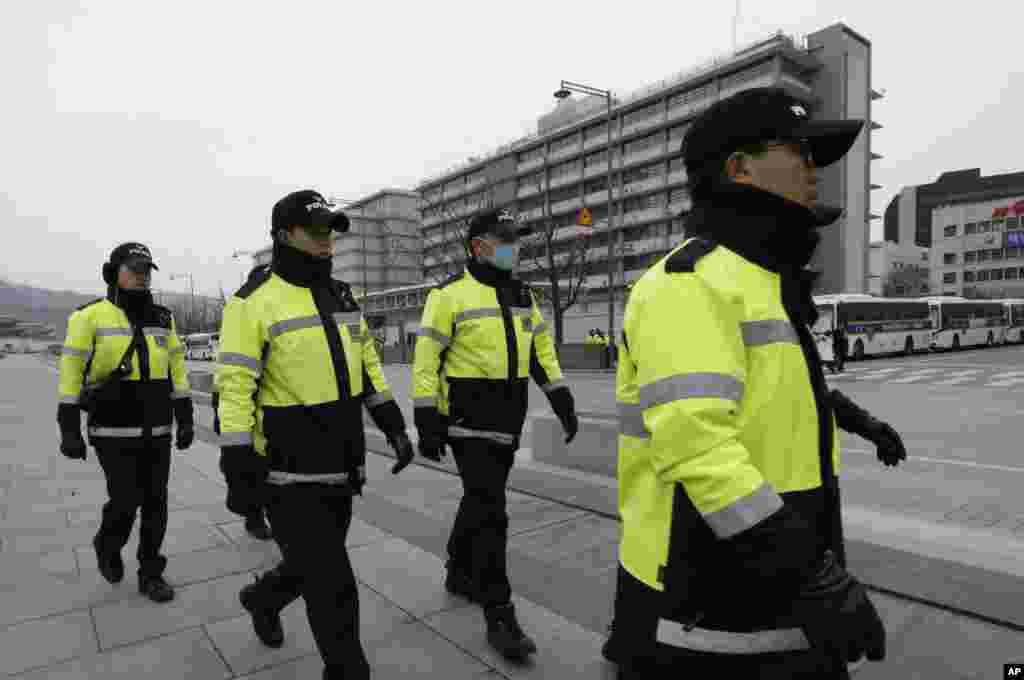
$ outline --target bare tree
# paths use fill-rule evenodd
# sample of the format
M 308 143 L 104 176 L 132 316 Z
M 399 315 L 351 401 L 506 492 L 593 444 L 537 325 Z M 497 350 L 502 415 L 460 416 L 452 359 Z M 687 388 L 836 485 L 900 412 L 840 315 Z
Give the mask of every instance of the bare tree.
M 883 283 L 882 293 L 884 297 L 915 297 L 927 294 L 929 290 L 929 275 L 926 269 L 919 267 L 906 267 L 899 269 L 893 269 L 887 274 Z
M 554 324 L 556 345 L 561 345 L 564 337 L 564 314 L 575 305 L 586 290 L 584 284 L 593 267 L 591 240 L 592 227 L 579 226 L 574 223 L 556 228 L 546 201 L 545 214 L 538 229 L 529 238 L 521 254 L 520 274 L 532 279 L 538 278 L 550 284 L 547 290 L 539 289 L 540 297 L 551 306 Z M 543 179 L 538 178 L 539 189 Z

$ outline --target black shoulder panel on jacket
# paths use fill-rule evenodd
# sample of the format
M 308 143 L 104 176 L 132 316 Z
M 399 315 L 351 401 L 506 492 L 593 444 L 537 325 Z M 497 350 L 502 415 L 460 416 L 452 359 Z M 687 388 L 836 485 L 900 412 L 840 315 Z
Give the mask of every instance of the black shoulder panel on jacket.
M 700 238 L 694 238 L 681 248 L 668 259 L 665 266 L 666 272 L 670 273 L 693 272 L 698 261 L 716 248 L 717 244 L 712 241 Z
M 270 265 L 264 265 L 253 270 L 250 274 L 245 284 L 235 293 L 235 296 L 244 300 L 270 279 L 272 272 Z
M 153 304 L 153 309 L 155 317 L 155 320 L 159 326 L 170 329 L 170 323 L 173 313 L 171 309 L 157 304 Z
M 105 300 L 107 298 L 97 298 L 86 303 L 76 308 L 76 311 L 80 311 Z

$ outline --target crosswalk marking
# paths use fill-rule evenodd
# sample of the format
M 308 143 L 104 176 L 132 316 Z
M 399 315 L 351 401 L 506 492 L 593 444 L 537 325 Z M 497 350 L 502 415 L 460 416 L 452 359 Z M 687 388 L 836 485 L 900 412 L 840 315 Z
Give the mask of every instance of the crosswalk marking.
M 978 374 L 984 372 L 980 369 L 969 369 L 971 370 L 953 371 L 947 375 L 953 376 L 950 379 L 932 383 L 934 385 L 955 385 L 974 380 Z
M 897 368 L 886 368 L 884 369 L 876 369 L 868 373 L 856 376 L 853 378 L 860 380 L 866 380 L 885 377 L 889 374 L 903 369 Z
M 1024 384 L 1024 376 L 1019 376 L 1000 380 L 992 381 L 984 385 L 987 387 L 1009 387 L 1021 384 Z
M 914 371 L 903 377 L 892 380 L 888 382 L 899 384 L 913 382 L 934 377 L 932 374 L 936 373 L 940 373 L 944 371 L 944 369 L 920 369 Z

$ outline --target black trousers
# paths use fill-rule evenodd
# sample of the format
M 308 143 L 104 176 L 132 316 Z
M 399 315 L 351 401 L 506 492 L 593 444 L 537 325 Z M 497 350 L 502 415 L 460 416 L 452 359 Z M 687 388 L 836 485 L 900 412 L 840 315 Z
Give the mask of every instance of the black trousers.
M 167 561 L 161 552 L 168 521 L 168 489 L 171 441 L 169 437 L 161 437 L 146 443 L 140 439 L 99 443 L 95 447 L 100 464 L 105 474 L 109 500 L 103 507 L 101 525 L 93 543 L 102 551 L 120 551 L 128 542 L 137 510 L 140 516 L 139 546 L 137 553 L 140 579 L 162 575 Z
M 643 680 L 656 677 L 690 677 L 689 671 L 696 677 L 737 678 L 767 680 L 787 680 L 794 678 L 805 680 L 850 680 L 846 664 L 829 661 L 815 650 L 748 654 L 727 654 L 695 651 L 660 643 L 655 639 L 662 602 L 661 594 L 635 578 L 620 565 L 618 569 L 613 634 L 613 644 L 620 653 L 618 680 Z
M 507 544 L 509 519 L 506 504 L 506 486 L 516 450 L 510 446 L 497 444 L 481 439 L 457 439 L 450 442 L 463 487 L 463 494 L 449 539 L 447 549 L 453 568 L 471 577 L 480 587 L 484 606 L 508 603 L 512 597 L 507 571 Z
M 258 581 L 257 598 L 267 606 L 280 610 L 301 596 L 305 602 L 309 622 L 319 651 L 327 669 L 326 677 L 362 680 L 369 678 L 370 669 L 359 636 L 359 601 L 356 581 L 345 544 L 352 517 L 353 497 L 337 489 L 309 484 L 272 487 L 267 511 L 274 537 L 282 552 L 282 562 Z

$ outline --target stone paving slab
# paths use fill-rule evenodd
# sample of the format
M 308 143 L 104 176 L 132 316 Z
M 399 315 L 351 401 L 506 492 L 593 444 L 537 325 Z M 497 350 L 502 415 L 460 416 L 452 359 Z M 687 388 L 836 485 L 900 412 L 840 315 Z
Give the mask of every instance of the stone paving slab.
M 26 622 L 0 630 L 0 674 L 14 674 L 31 668 L 42 667 L 84 655 L 96 653 L 97 643 L 89 611 L 83 610 L 69 613 Z
M 123 647 L 100 654 L 94 654 L 65 663 L 53 665 L 37 671 L 17 676 L 17 680 L 178 680 L 188 679 L 215 680 L 232 678 L 232 674 L 203 630 L 194 628 L 128 647 Z

